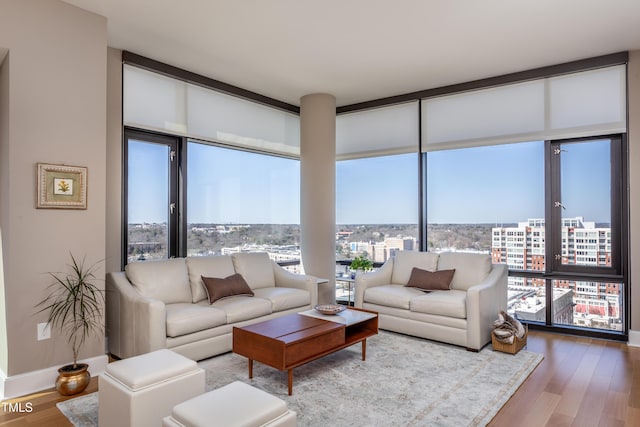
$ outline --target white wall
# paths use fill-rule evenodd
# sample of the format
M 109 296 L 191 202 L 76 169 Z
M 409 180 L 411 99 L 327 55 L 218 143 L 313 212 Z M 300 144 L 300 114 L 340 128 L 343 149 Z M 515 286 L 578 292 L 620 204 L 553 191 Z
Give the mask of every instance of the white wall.
M 318 288 L 318 302 L 322 304 L 335 303 L 335 215 L 336 133 L 336 103 L 334 96 L 327 94 L 309 94 L 301 98 L 300 119 L 300 176 L 300 200 L 301 242 L 302 262 L 305 273 L 329 280 Z
M 106 70 L 107 32 L 106 19 L 56 0 L 36 0 L 24 1 L 0 0 L 0 45 L 9 52 L 0 72 L 0 123 L 2 127 L 0 134 L 0 229 L 2 236 L 2 260 L 4 273 L 0 279 L 1 304 L 0 313 L 4 318 L 0 322 L 0 372 L 2 380 L 69 363 L 72 356 L 67 340 L 55 331 L 51 340 L 36 341 L 36 324 L 46 320 L 46 314 L 35 315 L 37 303 L 45 297 L 50 279 L 45 272 L 65 271 L 70 252 L 92 263 L 105 259 L 106 123 Z M 88 166 L 88 208 L 84 210 L 35 209 L 36 162 Z M 104 337 L 100 336 L 86 343 L 80 358 L 104 357 Z M 104 263 L 97 274 L 103 279 Z
M 106 272 L 121 271 L 122 235 L 121 231 L 122 207 L 122 82 L 122 51 L 114 48 L 108 48 L 107 55 L 107 142 L 106 167 L 108 172 L 106 178 L 106 261 L 105 266 Z
M 631 51 L 628 72 L 629 102 L 629 130 L 628 134 L 629 154 L 630 237 L 630 255 L 629 259 L 630 267 L 630 326 L 630 343 L 640 347 L 640 51 Z
M 8 194 L 9 186 L 9 111 L 9 60 L 5 52 L 3 57 L 4 61 L 0 63 L 0 201 L 4 201 L 4 195 Z M 4 270 L 2 262 L 3 256 L 2 247 L 4 247 L 5 237 L 2 232 L 2 228 L 3 218 L 8 217 L 8 204 L 4 203 L 0 203 L 0 292 L 0 324 L 0 370 L 7 365 L 8 355 L 6 315 L 4 292 Z

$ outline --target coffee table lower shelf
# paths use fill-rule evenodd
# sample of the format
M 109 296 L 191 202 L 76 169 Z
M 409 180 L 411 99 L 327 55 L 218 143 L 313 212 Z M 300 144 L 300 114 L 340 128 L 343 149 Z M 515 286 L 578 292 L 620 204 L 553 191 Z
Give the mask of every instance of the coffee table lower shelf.
M 378 317 L 376 312 L 351 308 L 343 312 L 345 316 L 317 316 L 310 312 L 303 314 L 293 314 L 243 327 L 233 327 L 233 351 L 248 358 L 249 378 L 253 378 L 253 362 L 256 361 L 288 373 L 288 394 L 292 396 L 293 380 L 293 369 L 304 364 L 358 343 L 362 343 L 362 361 L 366 360 L 366 339 L 378 333 Z

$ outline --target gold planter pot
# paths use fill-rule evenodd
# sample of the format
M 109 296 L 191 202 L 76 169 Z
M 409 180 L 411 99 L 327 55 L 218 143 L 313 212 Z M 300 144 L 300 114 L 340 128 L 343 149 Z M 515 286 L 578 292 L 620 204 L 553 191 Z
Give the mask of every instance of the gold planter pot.
M 62 395 L 66 396 L 78 394 L 85 390 L 89 383 L 91 377 L 88 371 L 88 364 L 81 363 L 83 364 L 77 364 L 74 368 L 74 365 L 66 365 L 58 369 L 59 376 L 56 380 L 55 385 L 56 390 Z

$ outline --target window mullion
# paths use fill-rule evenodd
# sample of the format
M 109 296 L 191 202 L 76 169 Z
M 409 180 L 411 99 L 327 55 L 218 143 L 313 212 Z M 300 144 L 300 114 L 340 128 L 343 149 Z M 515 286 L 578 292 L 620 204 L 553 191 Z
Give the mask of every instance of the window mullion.
M 170 149 L 169 162 L 169 175 L 170 175 L 169 190 L 169 258 L 179 256 L 178 246 L 179 238 L 179 223 L 178 219 L 180 215 L 178 194 L 178 170 L 180 161 L 180 157 L 178 151 L 178 144 L 176 140 L 169 144 Z

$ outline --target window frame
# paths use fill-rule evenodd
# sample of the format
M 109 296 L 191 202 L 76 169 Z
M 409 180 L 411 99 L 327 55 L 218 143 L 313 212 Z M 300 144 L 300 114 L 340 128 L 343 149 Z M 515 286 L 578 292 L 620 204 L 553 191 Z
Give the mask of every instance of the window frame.
M 622 173 L 623 158 L 626 151 L 625 134 L 618 134 L 558 140 L 545 141 L 545 145 L 546 205 L 545 211 L 547 218 L 545 229 L 546 271 L 547 276 L 572 274 L 576 277 L 586 277 L 619 280 L 623 278 L 623 249 L 624 243 L 622 229 L 625 222 L 625 209 L 626 199 L 623 195 L 626 178 Z M 602 266 L 564 265 L 561 260 L 555 256 L 562 253 L 562 207 L 555 207 L 555 202 L 561 199 L 561 189 L 560 156 L 553 154 L 556 148 L 566 144 L 580 143 L 606 139 L 611 141 L 610 153 L 611 163 L 610 201 L 611 205 L 611 267 Z
M 629 237 L 628 152 L 626 133 L 621 133 L 621 159 L 618 173 L 612 182 L 620 187 L 620 200 L 613 202 L 619 206 L 620 212 L 612 218 L 612 229 L 614 220 L 620 218 L 618 244 L 613 246 L 619 251 L 619 264 L 615 275 L 595 274 L 581 272 L 559 271 L 549 268 L 549 258 L 544 262 L 549 270 L 542 274 L 523 271 L 509 271 L 509 276 L 542 279 L 546 281 L 545 289 L 552 291 L 552 280 L 565 278 L 572 280 L 618 281 L 623 284 L 624 311 L 624 334 L 616 334 L 600 330 L 586 329 L 579 327 L 560 327 L 551 323 L 551 306 L 552 292 L 547 292 L 547 320 L 545 325 L 533 324 L 537 328 L 588 336 L 623 340 L 627 339 L 629 329 Z M 335 114 L 340 114 L 455 93 L 525 81 L 543 77 L 549 77 L 615 65 L 627 65 L 630 55 L 626 51 L 494 77 L 399 95 L 338 107 Z M 189 82 L 294 113 L 299 114 L 300 108 L 266 97 L 165 64 L 125 51 L 123 55 L 123 62 L 163 74 L 176 77 Z M 422 121 L 418 120 L 418 149 L 418 210 L 418 231 L 420 250 L 426 250 L 427 234 L 426 208 L 428 196 L 426 188 L 426 163 L 423 158 L 423 137 Z M 123 175 L 122 190 L 123 198 L 122 221 L 123 242 L 122 265 L 126 265 L 127 251 L 127 166 L 126 135 L 123 139 Z M 186 180 L 185 171 L 178 169 L 175 199 L 179 207 L 178 212 L 186 212 L 186 203 L 185 198 Z M 176 253 L 186 253 L 186 233 L 178 234 L 180 227 L 176 227 L 175 234 L 180 246 Z M 185 138 L 173 135 L 165 135 L 181 141 L 180 149 L 176 152 L 186 163 L 186 147 Z M 545 219 L 550 218 L 549 203 L 545 202 Z M 141 131 L 146 135 L 152 134 L 161 135 L 152 131 L 128 129 Z M 186 223 L 186 215 L 182 214 L 179 224 Z M 547 174 L 548 163 L 545 159 L 545 178 Z M 421 102 L 418 102 L 420 115 L 422 115 Z M 124 126 L 125 135 L 128 128 Z
M 545 271 L 521 270 L 509 270 L 509 276 L 544 281 L 545 300 L 545 322 L 526 321 L 532 328 L 584 336 L 624 341 L 628 339 L 629 323 L 628 244 L 628 225 L 629 221 L 628 206 L 628 194 L 624 191 L 628 188 L 627 151 L 627 134 L 600 135 L 562 140 L 548 140 L 543 143 L 544 178 L 545 194 L 544 200 L 545 218 Z M 562 144 L 602 140 L 611 140 L 611 232 L 612 236 L 611 247 L 612 267 L 601 266 L 562 265 L 560 261 L 555 261 L 554 254 L 562 249 L 562 209 L 554 208 L 554 201 L 558 199 L 561 183 L 559 169 L 560 164 L 558 156 L 553 155 L 553 149 Z M 562 324 L 554 322 L 553 305 L 554 292 L 553 283 L 561 280 L 576 282 L 588 281 L 597 282 L 599 286 L 604 286 L 608 283 L 615 283 L 620 285 L 622 331 L 592 328 L 584 326 Z M 419 233 L 424 236 L 424 245 L 428 241 L 427 236 L 428 220 L 426 215 L 429 196 L 427 192 L 427 157 L 431 152 L 423 152 L 420 179 L 422 186 L 421 195 L 423 199 L 420 204 L 422 211 L 420 217 L 424 220 Z
M 545 187 L 546 197 L 545 217 L 554 219 L 545 223 L 545 255 L 546 261 L 545 266 L 546 320 L 544 324 L 531 323 L 534 328 L 591 337 L 624 341 L 628 340 L 630 321 L 629 258 L 629 214 L 628 185 L 628 152 L 627 133 L 611 135 L 601 135 L 563 140 L 545 141 Z M 554 200 L 560 192 L 560 162 L 558 156 L 553 156 L 553 148 L 563 143 L 579 142 L 600 139 L 611 139 L 611 198 L 612 268 L 602 267 L 563 265 L 553 255 L 562 248 L 561 231 L 561 209 L 554 208 Z M 594 281 L 602 284 L 619 282 L 622 286 L 622 305 L 623 327 L 621 333 L 581 326 L 558 324 L 553 322 L 553 280 L 584 281 Z M 549 245 L 548 236 L 555 236 Z M 515 274 L 509 271 L 510 276 Z
M 194 143 L 255 154 L 299 161 L 297 157 L 250 149 L 243 149 L 230 145 L 181 136 L 162 133 L 134 127 L 124 126 L 122 148 L 122 207 L 121 220 L 123 225 L 121 232 L 122 251 L 121 256 L 121 267 L 123 271 L 128 262 L 128 165 L 129 157 L 128 143 L 130 139 L 137 140 L 142 142 L 168 146 L 170 150 L 175 152 L 174 160 L 170 163 L 169 174 L 170 185 L 169 190 L 169 204 L 175 203 L 175 208 L 172 215 L 170 207 L 167 207 L 169 214 L 167 252 L 168 258 L 183 257 L 187 256 L 188 220 L 187 210 L 188 206 L 188 149 L 189 143 Z
M 181 163 L 179 164 L 180 178 L 180 198 L 179 211 L 180 216 L 179 227 L 180 235 L 178 252 L 180 257 L 186 257 L 188 253 L 188 224 L 188 165 L 188 148 L 191 143 L 197 144 L 241 152 L 298 161 L 301 160 L 297 157 L 283 154 L 257 150 L 252 148 L 243 148 L 231 145 L 190 137 L 182 137 L 180 143 Z
M 125 126 L 123 131 L 122 164 L 122 237 L 123 248 L 121 256 L 121 268 L 124 269 L 128 262 L 128 214 L 129 208 L 128 204 L 129 152 L 129 140 L 136 140 L 147 143 L 167 146 L 170 153 L 175 152 L 173 159 L 169 158 L 169 193 L 167 210 L 169 221 L 167 228 L 168 237 L 167 246 L 167 254 L 168 258 L 179 256 L 180 250 L 179 243 L 183 238 L 180 233 L 179 226 L 180 207 L 182 203 L 180 178 L 181 174 L 180 165 L 182 154 L 180 148 L 182 138 L 176 136 Z M 171 204 L 176 204 L 172 213 Z

